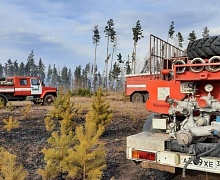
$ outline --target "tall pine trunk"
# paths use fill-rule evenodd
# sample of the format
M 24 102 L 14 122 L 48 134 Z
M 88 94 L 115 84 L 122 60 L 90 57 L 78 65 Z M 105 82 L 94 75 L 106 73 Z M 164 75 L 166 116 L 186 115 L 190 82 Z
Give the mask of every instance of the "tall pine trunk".
M 106 75 L 104 76 L 106 76 L 105 80 L 104 85 L 107 91 L 108 87 L 107 88 L 108 83 L 108 61 L 109 55 L 108 55 L 109 41 L 109 37 L 108 35 L 107 44 L 107 54 L 105 63 L 106 65 L 106 69 L 105 67 L 106 71 Z
M 84 163 L 83 168 L 83 180 L 86 180 L 86 165 Z
M 134 41 L 134 49 L 133 53 L 134 51 L 133 55 L 134 53 L 134 58 L 132 62 L 132 70 L 133 74 L 137 73 L 135 72 L 136 64 L 136 45 L 137 45 Z

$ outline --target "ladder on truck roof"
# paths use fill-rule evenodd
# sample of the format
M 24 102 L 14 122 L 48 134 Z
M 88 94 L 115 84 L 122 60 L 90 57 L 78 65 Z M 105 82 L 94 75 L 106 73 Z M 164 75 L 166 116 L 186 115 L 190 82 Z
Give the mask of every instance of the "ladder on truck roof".
M 151 79 L 161 79 L 162 77 L 161 70 L 164 69 L 169 69 L 168 65 L 169 67 L 168 59 L 173 59 L 174 61 L 178 56 L 178 60 L 182 55 L 183 58 L 184 54 L 184 51 L 180 49 L 161 39 L 151 34 L 150 37 L 150 57 L 149 68 Z M 166 60 L 167 58 L 167 61 L 164 60 Z

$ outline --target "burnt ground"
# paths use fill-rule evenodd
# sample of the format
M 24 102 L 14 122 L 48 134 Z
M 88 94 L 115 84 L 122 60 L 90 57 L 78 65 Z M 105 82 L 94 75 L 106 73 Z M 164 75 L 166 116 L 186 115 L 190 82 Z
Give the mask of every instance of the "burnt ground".
M 41 178 L 36 172 L 37 169 L 43 167 L 44 163 L 43 156 L 41 149 L 48 146 L 46 141 L 49 135 L 45 130 L 44 122 L 43 120 L 48 111 L 46 107 L 40 107 L 32 106 L 30 114 L 27 119 L 21 116 L 21 107 L 16 105 L 15 110 L 11 111 L 7 110 L 0 110 L 1 115 L 0 120 L 0 125 L 3 125 L 2 119 L 11 116 L 16 117 L 20 122 L 20 128 L 12 130 L 10 133 L 4 130 L 0 129 L 0 146 L 4 147 L 10 152 L 17 155 L 17 159 L 19 164 L 23 165 L 24 167 L 29 173 L 27 180 L 40 180 Z M 136 121 L 131 120 L 129 116 L 123 115 L 119 113 L 113 116 L 112 124 L 107 128 L 105 133 L 103 134 L 102 139 L 105 143 L 106 150 L 107 154 L 107 168 L 103 175 L 103 180 L 113 179 L 122 180 L 141 180 L 153 179 L 149 174 L 148 170 L 142 169 L 140 165 L 136 165 L 131 161 L 126 159 L 126 137 L 129 135 L 134 134 L 141 131 L 144 121 L 144 117 Z M 210 174 L 200 173 L 193 171 L 187 170 L 187 176 L 185 179 L 189 179 L 193 180 L 198 178 L 202 180 L 205 179 L 211 180 L 212 179 L 220 179 L 220 176 Z M 181 175 L 178 175 L 172 179 L 178 180 L 182 179 Z

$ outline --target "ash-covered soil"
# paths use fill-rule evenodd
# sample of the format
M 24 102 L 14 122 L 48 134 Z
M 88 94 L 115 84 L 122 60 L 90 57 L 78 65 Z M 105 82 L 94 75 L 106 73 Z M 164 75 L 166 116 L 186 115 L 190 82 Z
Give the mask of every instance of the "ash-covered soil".
M 0 118 L 0 125 L 3 125 L 2 119 L 7 118 L 10 116 L 16 117 L 20 122 L 20 127 L 17 129 L 15 129 L 10 132 L 0 129 L 0 145 L 6 148 L 9 152 L 17 155 L 17 159 L 19 164 L 23 165 L 29 174 L 26 180 L 40 180 L 41 178 L 36 172 L 37 168 L 42 168 L 44 165 L 44 157 L 42 153 L 41 154 L 41 149 L 48 146 L 47 141 L 46 141 L 49 136 L 45 129 L 44 122 L 44 118 L 48 111 L 48 107 L 37 107 L 32 105 L 31 111 L 27 118 L 21 117 L 21 106 L 16 106 L 15 110 L 11 111 L 7 110 L 0 110 L 1 115 Z M 120 180 L 148 180 L 152 179 L 147 170 L 142 168 L 131 161 L 126 159 L 126 137 L 132 134 L 140 132 L 144 123 L 145 116 L 135 121 L 131 120 L 130 116 L 122 115 L 122 112 L 115 111 L 111 125 L 107 129 L 105 133 L 103 134 L 102 139 L 105 143 L 106 150 L 107 154 L 107 168 L 103 175 L 103 180 L 115 179 Z M 195 171 L 191 171 L 187 170 L 187 176 L 185 179 L 189 180 L 199 179 L 203 180 L 208 179 L 208 180 L 215 179 L 220 179 L 220 176 L 216 175 L 203 173 L 199 173 Z M 182 179 L 180 174 L 172 179 L 177 180 Z M 119 103 L 124 103 L 122 102 L 116 102 Z

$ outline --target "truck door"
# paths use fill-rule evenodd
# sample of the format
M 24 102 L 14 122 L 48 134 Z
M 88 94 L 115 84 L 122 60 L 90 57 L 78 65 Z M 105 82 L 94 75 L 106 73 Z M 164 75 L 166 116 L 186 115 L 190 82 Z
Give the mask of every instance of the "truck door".
M 31 95 L 43 94 L 42 93 L 42 87 L 39 79 L 35 78 L 31 78 Z
M 16 77 L 15 80 L 15 84 L 14 88 L 15 86 L 15 91 L 14 96 L 29 96 L 31 93 L 31 89 L 29 83 L 28 84 L 29 79 L 25 77 L 19 78 Z

